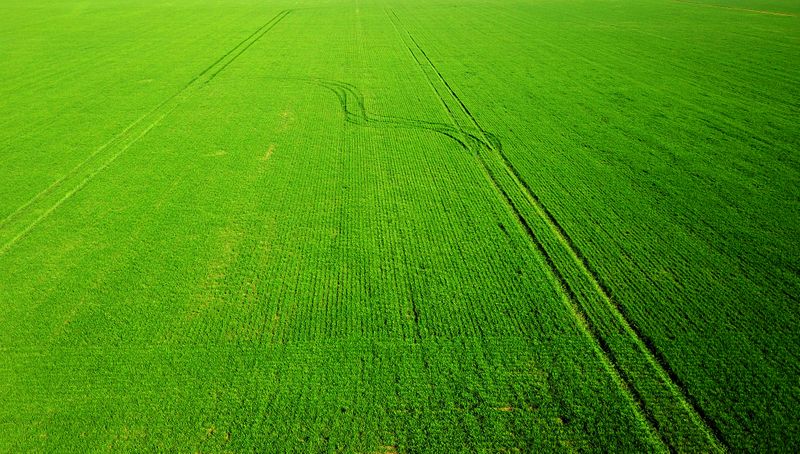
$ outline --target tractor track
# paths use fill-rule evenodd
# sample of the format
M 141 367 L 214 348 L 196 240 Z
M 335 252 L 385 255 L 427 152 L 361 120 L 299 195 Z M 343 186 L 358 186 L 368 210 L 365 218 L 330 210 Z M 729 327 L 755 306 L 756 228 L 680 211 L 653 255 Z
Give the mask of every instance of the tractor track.
M 205 86 L 289 14 L 292 10 L 283 10 L 270 19 L 186 83 L 182 88 L 132 123 L 108 141 L 93 151 L 90 155 L 0 221 L 0 256 L 2 256 L 40 223 L 47 218 L 65 202 L 82 189 L 95 177 L 106 169 L 126 151 L 158 125 L 179 106 Z
M 563 291 L 565 300 L 581 326 L 598 347 L 606 364 L 615 380 L 637 405 L 639 412 L 667 449 L 674 451 L 686 449 L 679 438 L 668 438 L 662 432 L 665 427 L 673 424 L 683 428 L 686 423 L 699 429 L 698 442 L 715 451 L 724 451 L 725 447 L 721 432 L 687 391 L 686 387 L 654 344 L 631 320 L 625 308 L 611 297 L 611 293 L 572 239 L 523 178 L 502 150 L 502 143 L 483 128 L 409 31 L 405 28 L 395 12 L 387 10 L 387 14 L 404 44 L 451 119 L 456 130 L 467 139 L 458 141 L 463 147 L 476 154 L 492 185 L 512 212 L 536 251 L 543 257 L 554 278 Z M 657 415 L 651 401 L 659 400 L 645 398 L 637 385 L 637 376 L 629 372 L 638 369 L 648 373 L 649 379 L 662 386 L 684 415 Z M 620 347 L 611 344 L 592 320 L 599 318 L 605 324 L 609 323 L 630 338 L 636 358 L 632 361 L 617 353 Z M 510 194 L 509 189 L 520 191 L 546 229 L 536 228 Z M 593 289 L 594 297 L 602 304 L 600 317 L 596 314 L 598 301 L 585 301 L 585 292 L 576 291 L 572 278 L 577 275 Z M 560 260 L 554 253 L 552 244 L 548 247 L 540 237 L 543 233 L 558 245 Z M 499 170 L 508 174 L 502 177 L 493 168 L 492 159 L 499 161 Z M 513 187 L 507 189 L 501 181 L 504 177 Z M 562 269 L 566 266 L 572 268 L 568 277 Z M 452 99 L 454 106 L 447 102 L 448 97 Z

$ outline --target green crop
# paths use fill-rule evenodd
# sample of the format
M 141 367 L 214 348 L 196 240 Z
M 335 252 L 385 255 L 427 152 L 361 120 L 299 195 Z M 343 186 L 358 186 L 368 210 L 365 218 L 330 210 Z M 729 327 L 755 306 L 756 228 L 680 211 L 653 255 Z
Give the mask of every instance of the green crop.
M 0 452 L 188 451 L 209 452 L 645 452 L 796 451 L 800 445 L 798 373 L 800 340 L 800 155 L 800 7 L 786 0 L 616 1 L 387 0 L 263 2 L 225 0 L 214 4 L 35 0 L 0 4 L 0 353 Z

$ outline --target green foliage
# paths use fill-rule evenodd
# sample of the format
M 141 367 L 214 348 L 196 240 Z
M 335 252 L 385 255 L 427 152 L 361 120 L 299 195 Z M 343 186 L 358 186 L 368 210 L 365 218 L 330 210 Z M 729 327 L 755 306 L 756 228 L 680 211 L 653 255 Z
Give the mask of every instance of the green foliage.
M 235 0 L 200 7 L 193 2 L 36 2 L 0 5 L 0 278 L 0 452 L 57 451 L 464 452 L 797 450 L 800 294 L 797 107 L 800 103 L 800 29 L 795 5 L 779 0 L 717 3 L 663 2 L 358 1 L 263 3 Z

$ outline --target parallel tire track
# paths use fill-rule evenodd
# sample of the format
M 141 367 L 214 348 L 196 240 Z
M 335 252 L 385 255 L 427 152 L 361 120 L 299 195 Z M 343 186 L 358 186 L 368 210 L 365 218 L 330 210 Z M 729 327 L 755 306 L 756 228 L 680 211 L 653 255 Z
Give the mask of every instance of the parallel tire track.
M 630 320 L 623 307 L 618 304 L 570 237 L 521 176 L 502 150 L 502 145 L 498 139 L 485 131 L 412 35 L 404 28 L 396 13 L 386 11 L 411 55 L 427 79 L 457 129 L 461 131 L 462 143 L 471 143 L 470 150 L 475 152 L 491 183 L 514 214 L 536 250 L 541 254 L 562 290 L 566 301 L 579 324 L 600 349 L 604 361 L 621 388 L 628 393 L 649 425 L 670 451 L 725 451 L 720 432 L 691 397 L 663 356 Z
M 136 120 L 74 167 L 0 221 L 0 257 L 4 254 L 41 222 L 48 217 L 77 192 L 84 188 L 94 177 L 107 168 L 128 149 L 157 126 L 160 122 L 180 105 L 206 85 L 289 14 L 292 10 L 283 10 L 269 20 L 194 77 L 179 90 L 147 113 Z

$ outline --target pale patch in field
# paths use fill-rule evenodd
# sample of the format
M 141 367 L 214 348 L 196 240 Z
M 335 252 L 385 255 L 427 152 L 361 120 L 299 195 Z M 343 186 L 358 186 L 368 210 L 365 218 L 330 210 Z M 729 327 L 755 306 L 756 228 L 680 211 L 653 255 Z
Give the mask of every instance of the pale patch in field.
M 187 320 L 192 320 L 200 317 L 207 313 L 213 303 L 218 302 L 217 289 L 224 287 L 224 281 L 228 268 L 235 257 L 237 248 L 243 237 L 242 231 L 231 224 L 218 230 L 214 243 L 213 249 L 215 253 L 207 266 L 207 272 L 203 281 L 193 299 L 195 303 L 189 309 L 186 316 Z
M 261 160 L 263 161 L 267 161 L 272 155 L 276 147 L 275 144 L 270 144 L 265 153 L 262 157 Z
M 210 157 L 220 157 L 225 155 L 228 153 L 224 150 L 219 150 L 205 154 L 205 156 Z
M 398 454 L 398 451 L 397 446 L 391 445 L 385 445 L 380 447 L 376 452 L 375 450 L 375 454 Z
M 254 342 L 259 342 L 264 337 L 265 329 L 261 326 L 257 324 L 238 322 L 234 322 L 227 327 L 225 331 L 225 337 L 228 342 L 243 342 L 247 343 Z
M 63 335 L 68 332 L 70 327 L 71 323 L 77 320 L 79 314 L 86 303 L 84 299 L 82 299 L 76 304 L 75 304 L 67 314 L 62 324 L 56 327 L 53 333 L 53 337 L 57 337 Z
M 147 431 L 142 427 L 135 427 L 123 426 L 118 432 L 114 434 L 111 442 L 107 445 L 110 450 L 116 450 L 131 440 L 142 440 L 146 437 Z M 126 443 L 119 443 L 124 442 Z
M 510 406 L 502 406 L 504 407 L 500 407 L 496 408 L 497 411 L 506 412 L 510 412 L 514 411 L 514 407 Z
M 293 111 L 287 109 L 280 112 L 280 122 L 277 128 L 277 132 L 283 132 L 289 129 L 296 121 L 296 116 Z

